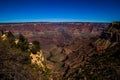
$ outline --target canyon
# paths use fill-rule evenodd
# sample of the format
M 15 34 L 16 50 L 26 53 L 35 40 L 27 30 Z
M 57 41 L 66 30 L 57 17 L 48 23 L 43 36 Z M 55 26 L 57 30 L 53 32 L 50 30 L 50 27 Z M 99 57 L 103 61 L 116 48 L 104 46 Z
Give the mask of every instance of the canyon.
M 115 68 L 117 74 L 119 75 L 119 64 L 118 65 L 119 58 L 116 58 L 115 54 L 119 56 L 120 55 L 115 52 L 119 52 L 118 46 L 119 46 L 120 37 L 119 32 L 120 27 L 119 29 L 120 24 L 118 23 L 92 23 L 74 22 L 70 22 L 64 23 L 66 22 L 56 23 L 44 22 L 42 23 L 14 23 L 4 24 L 0 24 L 0 29 L 4 31 L 4 32 L 11 31 L 17 39 L 19 34 L 23 34 L 28 40 L 29 42 L 36 41 L 36 40 L 40 42 L 40 46 L 42 51 L 42 55 L 44 56 L 44 60 L 47 68 L 50 69 L 50 79 L 55 80 L 77 80 L 81 79 L 83 80 L 87 80 L 91 79 L 92 80 L 97 79 L 98 75 L 100 75 L 99 73 L 95 72 L 95 70 L 97 70 L 102 74 L 102 68 L 105 68 L 105 70 L 114 70 L 113 68 L 116 64 L 118 66 L 117 68 Z M 107 73 L 105 72 L 109 77 L 103 75 L 101 75 L 101 79 L 116 79 L 114 78 L 119 79 L 119 77 L 115 75 L 114 76 L 115 73 L 112 74 Z M 115 49 L 114 52 L 111 53 L 111 49 Z M 106 66 L 105 64 L 107 64 L 107 62 L 110 62 L 111 63 Z M 115 55 L 111 57 L 108 56 L 111 55 Z M 110 61 L 105 59 L 111 59 Z M 115 62 L 111 62 L 112 59 Z M 104 61 L 106 63 L 104 63 L 100 61 Z M 111 67 L 109 69 L 105 67 Z M 110 65 L 111 64 L 115 64 L 115 65 Z M 98 62 L 99 60 L 100 62 L 100 63 Z
M 4 31 L 11 31 L 17 39 L 19 34 L 22 34 L 29 40 L 27 41 L 31 42 L 36 40 L 40 42 L 40 45 L 43 51 L 45 57 L 49 65 L 49 67 L 53 68 L 55 60 L 57 59 L 58 61 L 59 62 L 64 59 L 66 54 L 61 54 L 61 52 L 65 52 L 63 50 L 63 46 L 69 44 L 74 43 L 77 39 L 82 47 L 83 43 L 89 42 L 90 38 L 94 37 L 99 36 L 103 29 L 108 27 L 109 23 L 99 23 L 75 22 L 40 22 L 32 22 L 30 23 L 12 23 L 4 24 L 0 24 L 0 29 L 2 29 Z M 69 54 L 71 50 L 69 49 L 67 54 Z M 76 47 L 73 47 L 73 49 L 79 46 L 76 45 Z M 49 60 L 49 58 L 51 59 L 53 60 Z M 82 41 L 86 40 L 85 41 L 85 42 Z M 52 58 L 51 56 L 52 54 Z

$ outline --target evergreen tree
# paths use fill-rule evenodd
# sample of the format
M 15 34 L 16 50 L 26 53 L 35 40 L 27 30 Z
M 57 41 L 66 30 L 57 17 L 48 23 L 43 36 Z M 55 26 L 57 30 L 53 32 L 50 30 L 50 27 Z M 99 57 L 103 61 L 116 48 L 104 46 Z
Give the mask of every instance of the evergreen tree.
M 23 51 L 27 52 L 29 47 L 28 47 L 29 45 L 28 41 L 21 33 L 19 36 L 19 42 L 17 46 L 18 47 Z
M 37 41 L 33 41 L 33 45 L 31 51 L 34 55 L 35 54 L 38 53 L 36 52 L 40 50 L 40 43 Z
M 14 47 L 15 45 L 15 37 L 12 33 L 12 31 L 11 33 L 10 31 L 6 33 L 7 39 L 8 42 L 11 43 L 11 47 Z

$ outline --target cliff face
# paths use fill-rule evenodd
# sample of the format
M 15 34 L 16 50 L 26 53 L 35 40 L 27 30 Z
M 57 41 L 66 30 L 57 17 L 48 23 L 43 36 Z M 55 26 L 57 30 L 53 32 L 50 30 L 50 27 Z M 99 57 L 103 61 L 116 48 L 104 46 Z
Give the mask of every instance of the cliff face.
M 82 40 L 77 40 L 72 43 L 68 45 L 68 44 L 64 46 L 64 54 L 66 54 L 67 55 L 61 67 L 60 72 L 62 76 L 62 79 L 71 80 L 80 80 L 78 79 L 85 80 L 93 80 L 106 79 L 110 80 L 109 79 L 119 80 L 120 70 L 120 63 L 119 65 L 120 57 L 120 53 L 119 55 L 120 49 L 119 51 L 120 45 L 120 35 L 119 37 L 120 29 L 120 23 L 112 23 L 111 25 L 102 32 L 99 38 L 89 40 L 85 40 L 81 41 Z
M 103 31 L 101 34 L 100 38 L 95 41 L 94 46 L 95 46 L 97 51 L 102 51 L 108 48 L 108 47 L 112 47 L 116 44 L 120 42 L 120 30 L 119 26 L 120 28 L 120 23 L 113 23 L 109 25 L 109 27 L 104 30 Z

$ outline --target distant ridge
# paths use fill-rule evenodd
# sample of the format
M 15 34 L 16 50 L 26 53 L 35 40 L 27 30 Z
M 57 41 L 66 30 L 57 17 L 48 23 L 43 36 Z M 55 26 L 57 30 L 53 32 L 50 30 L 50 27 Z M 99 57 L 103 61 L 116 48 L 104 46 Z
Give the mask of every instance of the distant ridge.
M 1 23 L 0 21 L 0 24 L 26 24 L 31 23 L 29 24 L 40 23 L 108 23 L 108 24 L 112 22 L 69 22 L 65 21 L 67 22 L 3 22 Z M 118 21 L 117 23 L 119 23 Z

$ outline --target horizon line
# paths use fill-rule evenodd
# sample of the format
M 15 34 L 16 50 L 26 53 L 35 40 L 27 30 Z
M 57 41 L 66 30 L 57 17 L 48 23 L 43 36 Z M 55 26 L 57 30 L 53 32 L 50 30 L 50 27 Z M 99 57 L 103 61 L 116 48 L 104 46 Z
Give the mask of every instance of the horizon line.
M 9 22 L 7 21 L 5 22 L 0 22 L 0 24 L 15 23 L 109 23 L 116 22 L 120 22 L 120 21 L 114 21 L 110 22 L 104 21 L 13 21 Z

